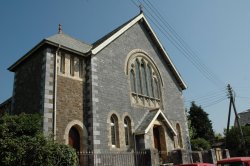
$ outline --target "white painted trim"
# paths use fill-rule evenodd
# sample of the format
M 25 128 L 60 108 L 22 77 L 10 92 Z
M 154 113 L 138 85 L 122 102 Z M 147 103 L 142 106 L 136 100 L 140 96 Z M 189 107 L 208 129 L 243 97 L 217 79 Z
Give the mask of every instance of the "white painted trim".
M 144 17 L 143 14 L 138 15 L 137 17 L 127 24 L 122 28 L 107 39 L 91 51 L 94 56 L 97 53 L 109 44 L 118 37 L 131 27 L 136 23 L 142 18 Z
M 118 31 L 108 38 L 95 48 L 91 50 L 91 52 L 94 56 L 96 54 L 104 48 L 118 37 L 130 28 L 140 20 L 143 19 L 146 23 L 148 27 L 152 33 L 160 47 L 165 55 L 171 66 L 172 66 L 175 73 L 180 80 L 186 90 L 187 86 L 184 81 L 181 77 L 175 66 L 168 55 L 158 38 L 148 22 L 143 13 L 142 13 L 139 15 L 131 21 Z
M 164 119 L 167 123 L 168 127 L 170 127 L 170 128 L 172 131 L 175 137 L 177 134 L 177 132 L 176 132 L 167 118 L 162 112 L 160 109 L 159 109 L 154 117 L 146 129 L 144 133 L 147 134 L 145 133 L 149 133 L 148 132 L 154 123 L 156 119 L 157 119 L 160 114 L 162 115 Z
M 185 88 L 186 90 L 187 86 L 177 70 L 175 66 L 170 58 L 162 45 L 157 36 L 153 30 L 145 17 L 144 15 L 143 18 L 147 25 L 157 41 L 157 42 L 160 46 L 166 57 L 170 63 L 178 77 L 181 81 L 183 85 Z

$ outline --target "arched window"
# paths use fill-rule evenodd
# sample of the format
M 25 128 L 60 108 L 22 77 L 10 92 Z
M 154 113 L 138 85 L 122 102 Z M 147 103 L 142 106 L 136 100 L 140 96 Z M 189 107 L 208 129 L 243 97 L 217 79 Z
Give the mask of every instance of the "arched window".
M 116 115 L 114 114 L 113 114 L 110 119 L 111 135 L 111 139 L 112 147 L 119 147 L 119 132 L 118 119 Z
M 136 69 L 136 85 L 137 93 L 142 94 L 141 78 L 140 65 L 140 64 L 139 60 L 136 60 L 135 69 L 136 67 L 135 71 Z
M 127 74 L 129 75 L 131 91 L 131 99 L 133 104 L 139 105 L 152 108 L 159 108 L 161 105 L 161 91 L 162 79 L 161 79 L 159 71 L 155 65 L 151 58 L 149 58 L 143 51 L 141 52 L 135 53 L 131 55 L 127 62 Z
M 148 96 L 147 87 L 146 72 L 145 62 L 142 61 L 141 66 L 141 77 L 142 87 L 142 91 L 143 93 L 141 94 Z
M 135 93 L 136 93 L 136 88 L 135 90 L 136 85 L 135 78 L 135 74 L 133 70 L 131 68 L 130 73 L 130 79 L 131 91 Z
M 159 99 L 159 88 L 157 79 L 154 78 L 153 87 L 154 93 L 154 97 L 158 99 Z
M 177 133 L 178 135 L 177 134 L 178 144 L 181 149 L 182 148 L 183 148 L 182 138 L 181 129 L 179 123 L 177 123 L 176 126 Z
M 131 128 L 131 121 L 129 117 L 125 117 L 124 120 L 124 124 L 125 138 L 125 142 L 126 146 L 132 145 L 131 144 L 131 137 L 132 133 Z
M 153 97 L 153 93 L 152 82 L 152 73 L 151 68 L 148 64 L 146 69 L 148 70 L 146 70 L 147 74 L 147 78 L 148 88 L 148 93 L 150 97 Z

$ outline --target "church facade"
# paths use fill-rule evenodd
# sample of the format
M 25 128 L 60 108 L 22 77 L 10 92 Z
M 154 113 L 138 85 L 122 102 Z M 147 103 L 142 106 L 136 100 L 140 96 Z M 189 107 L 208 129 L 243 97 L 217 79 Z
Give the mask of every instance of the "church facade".
M 14 80 L 13 93 L 10 112 L 17 115 L 22 112 L 31 113 L 41 113 L 43 117 L 43 130 L 45 135 L 52 136 L 57 142 L 69 144 L 79 151 L 86 151 L 90 150 L 100 153 L 110 151 L 114 152 L 121 151 L 137 151 L 147 149 L 155 149 L 169 152 L 176 149 L 188 150 L 189 146 L 189 140 L 188 129 L 182 93 L 186 88 L 185 84 L 156 35 L 150 26 L 143 13 L 141 13 L 91 45 L 82 42 L 65 34 L 59 28 L 59 33 L 43 40 L 22 57 L 9 68 L 15 75 Z

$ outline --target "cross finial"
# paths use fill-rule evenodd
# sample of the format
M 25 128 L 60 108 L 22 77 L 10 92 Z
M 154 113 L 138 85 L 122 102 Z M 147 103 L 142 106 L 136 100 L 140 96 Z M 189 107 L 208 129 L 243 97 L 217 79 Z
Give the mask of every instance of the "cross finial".
M 143 13 L 143 5 L 141 4 L 139 5 L 140 13 Z
M 59 34 L 63 33 L 62 32 L 62 26 L 63 25 L 59 24 L 58 31 Z

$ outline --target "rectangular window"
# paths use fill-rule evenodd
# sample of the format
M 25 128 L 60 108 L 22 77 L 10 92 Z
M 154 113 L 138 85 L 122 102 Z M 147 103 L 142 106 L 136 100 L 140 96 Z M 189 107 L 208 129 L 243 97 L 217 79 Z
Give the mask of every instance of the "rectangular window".
M 74 56 L 71 55 L 70 58 L 70 75 L 73 76 L 74 76 Z
M 79 59 L 79 77 L 82 78 L 83 78 L 83 59 Z
M 64 74 L 65 72 L 65 54 L 63 53 L 61 53 L 60 67 L 60 72 Z

